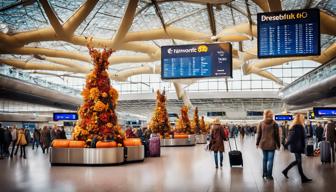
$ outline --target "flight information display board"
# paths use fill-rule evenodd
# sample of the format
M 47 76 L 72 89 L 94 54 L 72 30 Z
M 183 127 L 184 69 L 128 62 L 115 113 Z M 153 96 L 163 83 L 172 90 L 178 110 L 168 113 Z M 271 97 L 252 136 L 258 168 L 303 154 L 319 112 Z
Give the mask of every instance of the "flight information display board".
M 292 121 L 293 120 L 293 116 L 291 115 L 275 115 L 275 120 L 278 121 Z
M 316 118 L 317 117 L 332 117 L 336 118 L 336 108 L 330 107 L 317 107 L 313 108 L 313 110 Z
M 258 42 L 258 57 L 261 58 L 280 57 L 320 55 L 320 13 L 319 9 L 305 9 L 303 10 L 294 10 L 278 12 L 258 13 L 257 16 Z
M 161 46 L 161 78 L 164 79 L 198 78 L 215 77 L 232 77 L 232 47 L 230 43 L 218 43 L 214 44 L 199 44 L 187 45 L 165 46 Z
M 67 120 L 78 120 L 78 114 L 76 113 L 53 113 L 53 119 L 54 121 Z

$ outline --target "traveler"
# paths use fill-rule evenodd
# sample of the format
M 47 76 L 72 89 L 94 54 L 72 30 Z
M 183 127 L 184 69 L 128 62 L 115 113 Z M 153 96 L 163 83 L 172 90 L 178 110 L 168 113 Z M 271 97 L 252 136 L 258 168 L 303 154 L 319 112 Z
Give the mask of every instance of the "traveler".
M 14 125 L 11 131 L 12 139 L 12 148 L 10 156 L 13 157 L 13 156 L 17 142 L 18 131 L 16 127 L 16 125 Z
M 261 123 L 260 121 L 257 132 L 257 139 L 256 144 L 257 148 L 261 148 L 263 152 L 263 173 L 262 177 L 265 178 L 265 177 L 270 180 L 273 180 L 272 172 L 273 168 L 273 164 L 275 152 L 275 150 L 280 148 L 280 142 L 279 129 L 278 125 L 273 119 L 274 114 L 273 114 L 272 110 L 265 110 L 264 113 L 264 119 Z
M 56 125 L 53 125 L 55 126 L 51 129 L 50 130 L 50 137 L 52 142 L 54 139 L 59 139 L 58 135 L 60 135 L 56 132 L 58 132 L 58 129 Z
M 30 131 L 27 127 L 25 130 L 24 128 L 24 133 L 26 138 L 27 144 L 28 145 L 29 145 L 31 141 L 31 136 Z
M 243 140 L 245 135 L 245 130 L 244 126 L 240 126 L 239 124 L 238 128 L 240 133 L 241 140 Z
M 32 147 L 33 151 L 35 146 L 36 145 L 37 150 L 40 144 L 40 140 L 41 134 L 39 130 L 40 129 L 36 129 L 36 127 L 33 134 L 33 143 Z
M 26 159 L 26 153 L 25 148 L 28 142 L 27 142 L 24 128 L 21 128 L 18 133 L 17 146 L 15 153 L 16 156 L 19 148 L 20 146 L 20 157 L 24 157 L 22 158 Z
M 221 126 L 220 121 L 218 118 L 216 118 L 211 126 L 211 133 L 210 146 L 210 150 L 213 151 L 214 151 L 214 157 L 215 161 L 216 169 L 218 168 L 218 154 L 219 152 L 220 160 L 220 165 L 222 168 L 223 164 L 223 153 L 225 149 L 224 148 L 224 128 Z
M 335 161 L 335 147 L 336 137 L 335 122 L 331 120 L 329 120 L 328 123 L 327 123 L 325 128 L 326 140 L 330 143 L 332 152 L 332 157 L 334 163 Z
M 46 149 L 47 154 L 49 149 L 49 148 L 51 144 L 51 136 L 50 132 L 51 132 L 46 125 L 44 128 L 43 126 L 43 129 L 41 133 L 41 145 L 42 151 L 44 154 Z
M 317 126 L 315 130 L 316 140 L 317 138 L 316 144 L 316 148 L 318 147 L 318 143 L 322 141 L 323 139 L 324 128 L 323 127 L 319 121 L 317 124 Z
M 300 174 L 302 183 L 311 182 L 312 180 L 306 177 L 303 172 L 302 164 L 302 160 L 301 153 L 304 153 L 305 149 L 305 133 L 304 120 L 304 116 L 301 114 L 296 114 L 294 119 L 289 129 L 289 132 L 285 146 L 289 146 L 290 153 L 294 153 L 295 157 L 295 161 L 289 164 L 287 168 L 282 171 L 283 175 L 287 178 L 288 178 L 288 174 L 287 176 L 289 170 L 296 165 L 297 165 L 299 173 Z
M 5 130 L 1 127 L 0 128 L 0 158 L 1 160 L 4 156 L 4 149 L 5 149 L 4 145 L 5 143 L 4 138 L 4 134 Z
M 287 121 L 285 121 L 281 126 L 281 141 L 283 142 L 281 142 L 285 149 L 286 149 L 285 145 L 287 136 L 288 136 L 289 127 Z
M 5 157 L 9 157 L 10 153 L 9 152 L 9 148 L 10 144 L 12 141 L 12 137 L 11 132 L 9 128 L 6 128 L 4 132 L 4 155 Z
M 66 137 L 66 133 L 64 127 L 61 127 L 60 133 L 60 137 L 59 135 L 60 139 L 68 139 Z

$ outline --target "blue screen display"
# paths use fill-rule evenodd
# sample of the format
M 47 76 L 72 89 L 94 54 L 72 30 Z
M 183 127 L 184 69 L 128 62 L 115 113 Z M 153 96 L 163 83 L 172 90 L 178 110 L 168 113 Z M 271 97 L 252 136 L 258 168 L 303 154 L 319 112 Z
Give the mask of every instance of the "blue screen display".
M 275 120 L 278 121 L 289 121 L 293 120 L 293 116 L 291 115 L 275 115 Z
M 304 10 L 295 10 L 279 12 L 259 13 L 257 15 L 258 43 L 258 57 L 261 58 L 278 57 L 297 56 L 320 55 L 320 13 L 319 9 L 306 9 Z
M 187 45 L 165 46 L 161 46 L 161 78 L 164 79 L 197 78 L 208 77 L 219 77 L 228 76 L 232 77 L 232 47 L 230 43 L 220 43 L 216 44 L 201 44 Z
M 322 108 L 314 108 L 314 111 L 315 117 L 336 117 L 336 108 L 324 108 L 320 107 Z
M 67 120 L 78 120 L 78 114 L 76 113 L 54 113 L 53 115 L 53 119 L 54 121 Z

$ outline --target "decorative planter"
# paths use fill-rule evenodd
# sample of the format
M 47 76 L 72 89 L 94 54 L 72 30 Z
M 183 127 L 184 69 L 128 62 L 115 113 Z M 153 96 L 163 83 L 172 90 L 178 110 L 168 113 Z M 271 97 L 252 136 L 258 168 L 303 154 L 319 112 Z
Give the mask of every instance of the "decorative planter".
M 124 147 L 104 148 L 58 148 L 50 147 L 50 163 L 53 165 L 57 164 L 82 165 L 102 165 L 115 164 L 119 164 L 124 162 Z
M 196 140 L 195 135 L 188 135 L 188 137 L 186 138 L 175 138 L 165 139 L 161 139 L 160 142 L 161 147 L 167 147 L 184 146 L 194 146 L 196 144 Z
M 195 136 L 196 138 L 196 143 L 199 144 L 206 144 L 207 142 L 207 135 L 203 134 L 200 134 Z
M 140 145 L 138 146 L 129 146 L 125 147 L 125 162 L 130 162 L 143 161 L 145 157 L 144 156 L 145 152 L 144 151 L 144 145 Z

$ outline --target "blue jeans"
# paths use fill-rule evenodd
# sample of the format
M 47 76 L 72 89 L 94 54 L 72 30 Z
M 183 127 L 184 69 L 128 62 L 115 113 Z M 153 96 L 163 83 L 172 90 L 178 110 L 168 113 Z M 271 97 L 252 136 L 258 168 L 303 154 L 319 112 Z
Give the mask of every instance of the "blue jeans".
M 218 167 L 218 153 L 219 153 L 220 159 L 220 164 L 222 167 L 223 161 L 223 153 L 222 152 L 214 152 L 214 156 L 216 167 Z
M 275 150 L 263 150 L 263 175 L 267 177 L 271 177 L 272 175 L 273 165 Z

